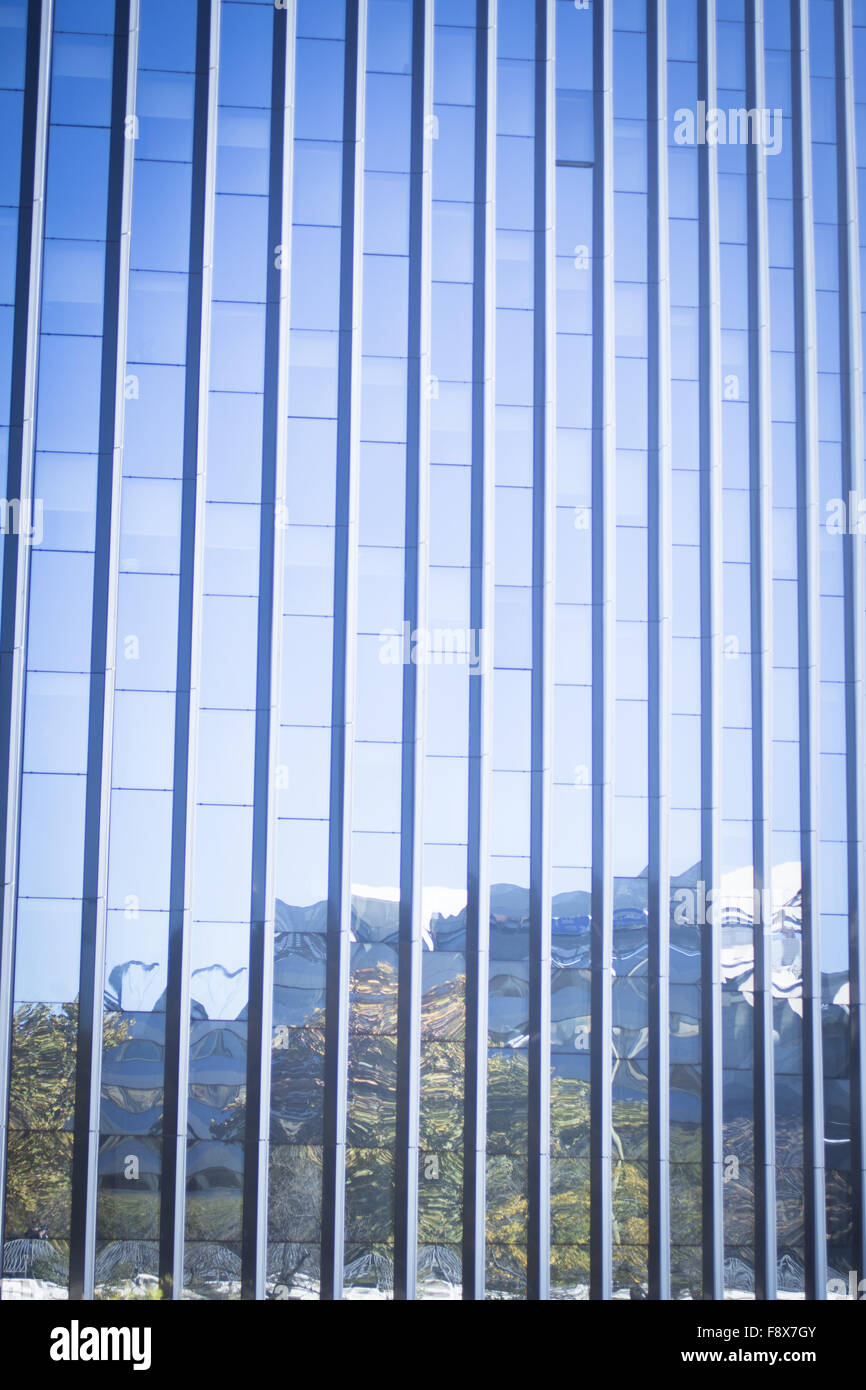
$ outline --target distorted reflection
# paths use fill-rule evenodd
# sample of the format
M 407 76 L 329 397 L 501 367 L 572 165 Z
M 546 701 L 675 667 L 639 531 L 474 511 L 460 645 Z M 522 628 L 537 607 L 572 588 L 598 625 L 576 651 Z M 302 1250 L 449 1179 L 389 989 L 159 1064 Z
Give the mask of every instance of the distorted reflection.
M 712 902 L 702 888 L 698 865 L 672 881 L 670 924 L 670 1024 L 672 1263 L 675 1298 L 700 1297 L 701 1183 L 700 946 L 711 923 L 719 932 L 723 1007 L 726 1295 L 754 1296 L 754 904 L 733 874 Z M 317 1298 L 320 1285 L 326 970 L 326 903 L 301 908 L 278 904 L 275 934 L 267 1290 L 275 1298 Z M 144 957 L 107 966 L 97 1222 L 97 1296 L 153 1297 L 157 1276 L 165 1034 L 165 962 Z M 393 1290 L 398 926 L 396 899 L 369 891 L 354 895 L 351 926 L 345 1280 L 349 1298 L 390 1298 Z M 247 971 L 219 958 L 191 970 L 185 1286 L 186 1297 L 239 1297 L 246 1070 Z M 16 1005 L 13 1034 L 12 1164 L 3 1278 L 10 1287 L 38 1287 L 43 1297 L 63 1297 L 68 1247 L 71 1099 L 77 1006 Z M 422 1024 L 425 1103 L 419 1153 L 419 1290 L 425 1298 L 460 1298 L 465 1067 L 466 906 L 453 913 L 430 911 L 422 945 Z M 491 895 L 487 1153 L 488 1297 L 526 1296 L 529 994 L 528 891 L 513 884 L 496 884 Z M 551 1008 L 551 1169 L 552 1291 L 554 1298 L 588 1298 L 591 1007 L 590 896 L 577 891 L 557 895 L 553 902 Z M 649 956 L 646 874 L 615 882 L 613 930 L 613 1103 L 614 1297 L 647 1296 Z M 778 1275 L 782 1295 L 802 1294 L 804 1257 L 802 1039 L 803 987 L 799 864 L 777 870 L 769 916 L 776 1092 Z M 847 1134 L 847 974 L 829 971 L 822 978 L 829 1142 L 838 1141 L 842 1178 Z M 848 1185 L 828 1182 L 829 1228 L 845 1237 Z

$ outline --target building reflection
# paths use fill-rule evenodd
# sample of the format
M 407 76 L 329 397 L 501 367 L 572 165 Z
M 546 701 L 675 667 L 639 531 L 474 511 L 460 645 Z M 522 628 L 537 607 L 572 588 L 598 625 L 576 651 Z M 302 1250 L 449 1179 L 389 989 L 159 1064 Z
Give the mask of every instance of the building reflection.
M 551 1002 L 551 1171 L 552 1297 L 588 1297 L 590 1062 L 592 1046 L 613 1044 L 614 1295 L 646 1297 L 649 1194 L 648 1146 L 649 968 L 646 876 L 616 880 L 613 928 L 614 1024 L 611 1039 L 597 1044 L 592 1035 L 589 893 L 561 893 L 553 903 Z M 319 1293 L 325 1032 L 326 904 L 303 908 L 279 904 L 275 937 L 267 1287 L 270 1297 L 315 1298 Z M 129 960 L 110 969 L 106 985 L 96 1266 L 97 1297 L 154 1297 L 157 1276 L 162 1143 L 165 980 L 163 961 Z M 352 920 L 345 1285 L 347 1298 L 388 1298 L 393 1288 L 394 1129 L 396 1109 L 397 903 L 356 895 Z M 216 960 L 192 973 L 185 1243 L 185 1297 L 239 1297 L 245 1111 L 247 972 Z M 419 1297 L 458 1298 L 461 1292 L 463 1094 L 465 1077 L 466 912 L 428 914 L 423 943 L 422 1037 L 425 1097 L 419 1150 L 427 1178 L 419 1183 Z M 526 889 L 498 883 L 491 893 L 487 1152 L 488 1298 L 522 1297 L 526 1279 L 525 1248 L 529 1001 L 529 915 Z M 704 926 L 696 869 L 672 883 L 670 931 L 670 1092 L 673 1297 L 700 1298 L 701 1189 L 700 952 Z M 734 1298 L 754 1292 L 754 913 L 732 895 L 719 905 L 723 1010 L 726 1290 Z M 773 907 L 770 935 L 775 1071 L 779 1283 L 783 1295 L 802 1295 L 804 1266 L 801 903 L 798 889 Z M 3 1282 L 62 1296 L 69 1240 L 61 1218 L 64 1151 L 39 1155 L 32 1185 L 11 1202 Z M 822 980 L 829 1141 L 844 1145 L 847 1134 L 847 975 L 829 973 Z M 844 1232 L 849 1194 L 828 1190 L 828 1227 Z M 22 1005 L 14 1018 L 23 1044 L 34 1019 Z

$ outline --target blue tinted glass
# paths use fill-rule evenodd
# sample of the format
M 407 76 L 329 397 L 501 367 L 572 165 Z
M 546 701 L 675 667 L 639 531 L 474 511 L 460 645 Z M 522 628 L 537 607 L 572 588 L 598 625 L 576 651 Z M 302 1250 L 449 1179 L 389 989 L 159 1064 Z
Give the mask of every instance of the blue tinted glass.
M 46 900 L 23 900 L 18 906 L 18 942 L 15 967 L 15 999 L 25 1001 L 71 1001 L 77 997 L 79 986 L 81 907 L 76 903 Z
M 617 117 L 646 118 L 646 39 L 643 34 L 618 32 L 614 41 L 613 61 L 614 67 L 614 103 Z
M 337 408 L 337 334 L 330 332 L 303 332 L 296 330 L 291 333 L 290 356 L 289 406 L 292 414 L 310 416 L 335 417 Z
M 569 3 L 556 3 L 556 85 L 563 88 L 587 90 L 592 88 L 592 22 L 590 9 L 581 9 Z
M 131 250 L 131 265 L 135 269 L 186 271 L 189 259 L 189 228 L 191 181 L 191 166 L 181 164 L 140 160 L 135 169 Z
M 195 61 L 196 17 L 197 8 L 194 0 L 142 0 L 140 12 L 139 67 L 189 71 L 193 69 Z
M 159 363 L 182 363 L 186 350 L 187 278 L 182 275 L 135 271 L 130 274 L 128 353 L 132 361 Z
M 293 233 L 292 258 L 294 291 L 291 301 L 291 320 L 293 328 L 308 329 L 337 329 L 339 325 L 340 261 L 340 232 L 336 229 L 297 227 Z
M 497 226 L 530 229 L 532 224 L 533 162 L 533 146 L 530 140 L 511 137 L 500 137 L 497 141 L 497 175 L 496 196 Z
M 475 55 L 475 37 L 471 31 L 437 26 L 434 49 L 435 70 L 434 75 L 434 89 L 437 102 L 471 104 L 474 99 Z
M 87 724 L 87 706 L 86 677 L 53 673 L 32 674 L 28 682 L 28 706 L 25 727 L 24 770 L 32 772 L 54 772 L 81 773 L 86 772 Z
M 136 363 L 133 370 L 127 373 L 125 395 L 126 399 L 124 461 L 127 473 L 158 476 L 179 477 L 182 471 L 183 425 L 184 415 L 184 370 L 180 367 L 145 365 Z
M 263 385 L 265 306 L 215 302 L 212 313 L 211 366 L 211 386 L 215 390 L 260 391 Z
M 121 576 L 118 585 L 118 615 L 117 619 L 118 649 L 117 686 L 121 689 L 167 691 L 174 689 L 177 667 L 178 582 L 174 577 L 126 574 Z
M 249 890 L 251 855 L 252 809 L 247 807 L 206 805 L 197 807 L 196 826 L 197 837 L 196 856 L 197 870 L 193 904 L 194 913 L 199 922 L 244 921 L 249 912 Z M 216 1007 L 216 1016 L 225 1016 L 222 1009 Z M 237 1012 L 244 1006 L 241 1000 Z
M 591 161 L 593 157 L 592 93 L 558 91 L 556 99 L 556 151 L 558 160 Z
M 233 106 L 263 106 L 269 104 L 269 88 L 273 15 L 267 7 L 226 3 L 221 6 L 220 41 L 225 55 L 220 65 L 219 99 L 221 104 Z
M 41 343 L 39 381 L 39 408 L 37 428 L 37 444 L 40 449 L 61 452 L 96 452 L 99 440 L 100 340 L 46 335 Z
M 15 209 L 1 209 L 0 214 L 0 301 L 11 305 L 14 300 L 17 245 L 17 215 Z
M 172 786 L 174 741 L 174 699 L 169 693 L 118 691 L 115 696 L 112 778 L 114 786 L 122 788 L 139 788 L 168 789 Z
M 108 187 L 108 132 L 95 129 L 55 127 L 51 130 L 47 181 L 46 236 L 99 239 L 105 237 Z
M 365 177 L 366 196 L 365 204 L 364 245 L 366 251 L 384 254 L 408 254 L 409 244 L 408 222 L 409 218 L 409 180 L 406 174 L 368 172 Z
M 214 265 L 213 294 L 216 299 L 265 301 L 268 262 L 263 253 L 267 247 L 267 204 L 264 199 L 234 196 L 221 196 L 216 199 L 214 241 Z
M 177 572 L 179 564 L 179 549 L 181 490 L 179 483 L 145 479 L 127 479 L 122 494 L 120 565 L 122 569 L 130 571 Z
M 438 123 L 433 172 L 433 196 L 438 199 L 470 201 L 474 196 L 474 162 L 473 153 L 474 131 L 474 114 L 470 108 L 438 106 L 434 120 Z
M 67 34 L 58 34 L 55 39 L 52 58 L 51 120 L 55 123 L 82 125 L 108 125 L 110 118 L 112 62 L 112 42 L 109 38 Z
M 139 159 L 190 160 L 192 151 L 194 83 L 192 77 L 184 74 L 140 72 L 136 102 L 136 112 L 138 119 L 138 139 L 135 152 Z
M 367 65 L 369 72 L 383 72 L 410 73 L 411 67 L 412 8 L 408 0 L 370 0 L 368 8 Z
M 219 114 L 219 136 L 217 154 L 217 191 L 223 193 L 249 193 L 266 194 L 268 189 L 269 114 L 265 111 L 222 108 Z
M 534 128 L 534 75 L 532 65 L 524 61 L 509 61 L 501 59 L 497 66 L 497 95 L 498 99 L 497 122 L 499 133 L 504 134 L 531 136 Z
M 308 36 L 326 38 L 342 38 L 344 31 L 345 7 L 343 0 L 299 0 L 297 16 L 297 31 L 299 36 Z
M 342 154 L 341 147 L 337 142 L 297 141 L 294 148 L 293 206 L 295 222 L 312 223 L 339 226 L 341 203 L 341 182 Z
M 21 849 L 19 873 L 19 891 L 24 897 L 74 898 L 81 893 L 83 865 L 85 779 L 78 776 L 25 774 L 22 779 L 21 822 Z M 41 852 L 47 837 L 54 848 L 50 857 Z
M 8 136 L 0 145 L 0 203 L 7 206 L 17 204 L 20 185 L 21 167 L 20 147 L 23 98 L 22 93 L 0 90 L 0 121 Z
M 110 34 L 114 32 L 114 7 L 113 0 L 57 0 L 54 15 L 55 31 Z
M 113 832 L 110 855 L 108 896 L 110 907 L 125 907 L 129 898 L 136 900 L 139 910 L 164 910 L 168 907 L 171 834 L 171 811 L 172 797 L 170 791 L 135 790 L 114 792 L 112 798 L 112 822 Z
M 13 88 L 23 88 L 26 39 L 26 5 L 20 2 L 6 6 L 0 19 L 0 28 L 3 32 L 3 38 L 0 44 L 0 87 Z
M 203 707 L 251 709 L 255 702 L 256 642 L 256 601 L 246 597 L 206 596 L 204 601 L 202 650 L 201 695 Z
M 614 186 L 616 190 L 643 192 L 647 189 L 647 162 L 646 125 L 644 121 L 617 119 L 614 122 Z
M 102 328 L 104 274 L 104 248 L 99 242 L 46 241 L 44 259 L 43 284 L 43 331 L 53 333 L 98 334 Z
M 297 47 L 297 66 L 295 92 L 295 137 L 339 140 L 342 134 L 342 112 L 339 98 L 342 88 L 344 57 L 343 45 L 337 43 L 311 39 L 299 39 Z M 331 100 L 322 102 L 323 93 L 329 94 Z

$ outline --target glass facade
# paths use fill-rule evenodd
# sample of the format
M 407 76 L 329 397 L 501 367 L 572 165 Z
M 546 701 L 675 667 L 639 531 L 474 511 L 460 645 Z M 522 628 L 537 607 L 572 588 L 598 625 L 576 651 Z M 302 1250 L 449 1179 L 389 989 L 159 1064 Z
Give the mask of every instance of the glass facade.
M 9 0 L 0 7 L 0 507 L 0 801 L 5 872 L 0 927 L 0 1291 L 3 1299 L 822 1299 L 866 1274 L 866 513 L 860 193 L 866 198 L 866 2 L 839 0 Z

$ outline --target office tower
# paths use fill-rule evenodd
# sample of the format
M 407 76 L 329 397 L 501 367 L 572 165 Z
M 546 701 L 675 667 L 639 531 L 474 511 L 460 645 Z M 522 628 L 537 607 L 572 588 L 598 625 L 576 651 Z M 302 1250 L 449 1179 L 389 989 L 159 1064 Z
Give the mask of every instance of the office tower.
M 864 495 L 859 191 L 866 162 L 866 2 L 855 0 L 9 0 L 2 6 L 2 422 L 7 451 L 0 610 L 0 779 L 5 867 L 0 957 L 3 1298 L 399 1299 L 824 1298 L 829 1282 L 866 1276 L 864 1049 Z

